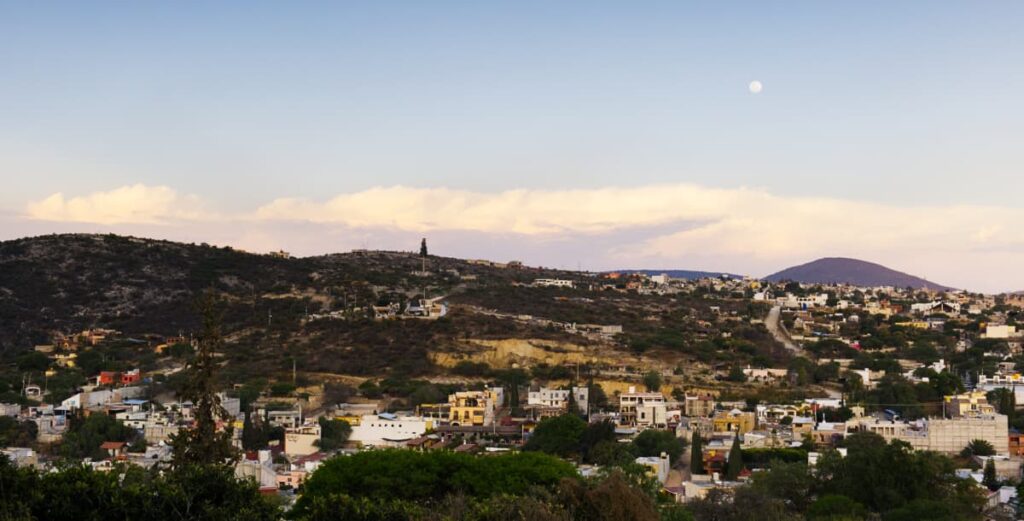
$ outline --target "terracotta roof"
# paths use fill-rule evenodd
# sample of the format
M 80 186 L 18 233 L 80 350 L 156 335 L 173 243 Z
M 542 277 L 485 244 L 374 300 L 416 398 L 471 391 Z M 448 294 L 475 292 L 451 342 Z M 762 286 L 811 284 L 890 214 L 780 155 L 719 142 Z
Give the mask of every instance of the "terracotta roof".
M 104 443 L 99 447 L 103 450 L 117 450 L 122 448 L 127 444 L 124 442 L 113 442 L 109 441 Z

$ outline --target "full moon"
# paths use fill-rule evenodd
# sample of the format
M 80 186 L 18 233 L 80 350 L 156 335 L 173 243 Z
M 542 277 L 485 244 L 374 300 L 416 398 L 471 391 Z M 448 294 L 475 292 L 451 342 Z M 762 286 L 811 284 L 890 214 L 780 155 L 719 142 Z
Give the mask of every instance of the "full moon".
M 755 80 L 751 82 L 748 86 L 749 90 L 752 94 L 756 94 L 760 93 L 763 89 L 763 84 L 759 81 Z

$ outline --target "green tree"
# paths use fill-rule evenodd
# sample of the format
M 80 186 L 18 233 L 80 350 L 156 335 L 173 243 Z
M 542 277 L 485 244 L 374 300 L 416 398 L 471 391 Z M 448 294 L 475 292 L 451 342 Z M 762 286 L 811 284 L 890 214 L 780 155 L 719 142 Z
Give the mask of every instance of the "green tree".
M 999 414 L 1005 414 L 1008 418 L 1008 423 L 1013 424 L 1015 417 L 1016 409 L 1015 394 L 1012 390 L 1005 388 L 998 388 L 987 393 L 987 398 L 988 402 L 994 404 L 996 409 Z
M 806 517 L 807 521 L 834 521 L 845 520 L 852 521 L 865 519 L 868 515 L 868 511 L 864 506 L 848 497 L 840 495 L 830 494 L 818 498 L 808 509 Z
M 983 473 L 983 479 L 982 484 L 992 491 L 997 490 L 1001 485 L 996 473 L 996 469 L 992 458 L 988 458 L 984 466 Z
M 34 351 L 29 351 L 17 357 L 16 362 L 18 370 L 26 372 L 43 372 L 49 367 L 50 361 L 46 355 L 40 352 Z
M 267 440 L 263 429 L 254 422 L 252 417 L 254 413 L 246 412 L 243 425 L 242 436 L 242 445 L 244 450 L 250 451 L 263 449 L 266 445 Z
M 675 463 L 682 454 L 683 450 L 683 446 L 681 440 L 675 436 L 673 432 L 648 429 L 640 433 L 632 442 L 636 449 L 637 456 L 660 456 L 661 453 L 665 453 L 669 456 L 671 463 Z
M 132 443 L 139 436 L 138 432 L 105 414 L 93 414 L 85 418 L 73 416 L 69 419 L 68 431 L 63 438 L 60 447 L 60 452 L 62 456 L 70 460 L 79 460 L 83 458 L 91 458 L 95 460 L 107 459 L 108 454 L 99 447 L 107 441 Z
M 182 430 L 172 437 L 172 465 L 176 468 L 189 465 L 233 466 L 239 455 L 232 445 L 232 429 L 230 425 L 230 417 L 224 408 L 218 395 L 216 374 L 217 368 L 216 353 L 224 345 L 220 329 L 223 312 L 215 295 L 209 289 L 200 299 L 198 305 L 202 320 L 202 328 L 195 356 L 186 369 L 187 379 L 178 398 L 193 402 L 194 424 L 192 428 Z M 225 420 L 227 427 L 218 431 L 218 420 Z
M 703 474 L 705 470 L 703 462 L 703 445 L 700 433 L 695 430 L 692 435 L 691 439 L 690 458 L 690 472 L 694 474 Z
M 753 473 L 751 486 L 770 496 L 782 500 L 790 512 L 802 512 L 806 510 L 815 484 L 813 476 L 809 473 L 806 461 L 806 453 L 803 458 L 799 461 L 787 462 L 780 460 L 771 461 L 767 471 Z
M 604 442 L 616 443 L 615 426 L 608 420 L 592 423 L 587 425 L 580 438 L 579 449 L 584 461 L 593 463 L 591 453 L 596 446 Z
M 733 366 L 730 370 L 727 376 L 728 381 L 741 383 L 747 381 L 747 377 L 744 373 L 742 368 L 738 366 Z
M 520 387 L 529 381 L 529 377 L 525 370 L 518 368 L 513 368 L 502 371 L 498 373 L 498 379 L 506 388 L 505 390 L 508 397 L 508 405 L 512 408 L 518 408 L 520 403 L 520 396 L 519 391 Z
M 653 392 L 659 392 L 661 388 L 662 384 L 662 378 L 659 372 L 653 371 L 649 371 L 644 375 L 643 379 L 643 383 L 647 390 Z
M 343 420 L 329 419 L 322 415 L 318 420 L 321 430 L 321 438 L 318 443 L 318 447 L 322 450 L 329 451 L 341 448 L 348 439 L 351 433 L 351 427 L 348 422 Z
M 607 408 L 609 403 L 607 395 L 601 385 L 594 382 L 592 378 L 591 378 L 588 385 L 588 404 L 591 411 L 601 411 Z
M 421 257 L 427 257 L 428 255 L 428 250 L 426 240 L 427 239 L 423 238 L 421 239 L 420 252 L 421 253 L 419 253 Z
M 995 450 L 993 446 L 989 441 L 982 439 L 974 439 L 969 442 L 961 452 L 961 456 L 965 457 L 980 456 L 990 456 L 995 455 Z
M 542 420 L 537 426 L 524 447 L 525 451 L 538 451 L 564 457 L 571 457 L 580 453 L 581 439 L 588 425 L 576 415 L 565 414 L 560 416 Z
M 744 468 L 740 441 L 738 433 L 733 439 L 733 443 L 728 454 L 727 466 L 725 476 L 727 480 L 736 480 Z

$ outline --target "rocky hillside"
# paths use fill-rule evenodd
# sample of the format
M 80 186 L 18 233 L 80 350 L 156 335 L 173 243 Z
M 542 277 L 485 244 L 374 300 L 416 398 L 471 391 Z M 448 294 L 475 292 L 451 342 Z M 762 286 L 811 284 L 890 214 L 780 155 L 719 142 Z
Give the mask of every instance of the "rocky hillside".
M 527 341 L 546 349 L 588 349 L 589 358 L 615 364 L 641 353 L 674 365 L 688 359 L 710 364 L 732 364 L 741 359 L 765 365 L 786 356 L 763 328 L 752 325 L 746 319 L 761 314 L 743 301 L 708 295 L 646 296 L 588 288 L 591 275 L 485 263 L 400 252 L 357 252 L 306 258 L 284 258 L 210 246 L 106 235 L 55 235 L 0 242 L 0 362 L 11 363 L 19 355 L 58 336 L 97 327 L 119 330 L 125 342 L 103 348 L 103 360 L 121 360 L 126 367 L 153 359 L 151 346 L 170 336 L 187 336 L 198 329 L 194 303 L 200 292 L 210 289 L 219 294 L 223 302 L 227 376 L 289 374 L 294 361 L 303 373 L 356 375 L 417 374 L 441 373 L 461 358 L 521 364 L 531 362 L 484 352 L 497 350 L 502 341 Z M 441 320 L 371 320 L 370 306 L 403 303 L 425 294 L 429 297 L 444 296 L 453 311 Z M 555 323 L 623 325 L 624 333 L 614 338 L 567 332 Z M 533 288 L 528 285 L 534 278 L 576 278 L 582 289 Z M 532 358 L 557 362 L 560 356 L 540 354 Z M 724 311 L 722 316 L 710 311 L 712 304 Z M 524 315 L 546 320 L 523 320 Z
M 802 265 L 791 267 L 768 276 L 766 280 L 773 282 L 784 281 L 791 281 L 814 284 L 843 283 L 861 286 L 883 286 L 923 288 L 942 290 L 951 288 L 918 277 L 894 270 L 878 264 L 850 258 L 840 258 L 823 258 Z

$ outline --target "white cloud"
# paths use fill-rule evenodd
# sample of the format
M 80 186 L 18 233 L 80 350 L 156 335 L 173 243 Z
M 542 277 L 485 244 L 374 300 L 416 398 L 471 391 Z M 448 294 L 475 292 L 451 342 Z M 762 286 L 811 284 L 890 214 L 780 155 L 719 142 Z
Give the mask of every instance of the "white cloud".
M 941 205 L 896 205 L 832 198 L 779 196 L 757 188 L 718 189 L 689 184 L 569 190 L 514 190 L 492 193 L 436 188 L 379 187 L 322 200 L 279 198 L 250 212 L 227 215 L 206 214 L 198 197 L 179 194 L 169 187 L 137 185 L 70 198 L 58 193 L 27 206 L 27 216 L 37 220 L 108 224 L 176 224 L 198 230 L 215 221 L 225 230 L 231 228 L 236 243 L 253 248 L 273 248 L 274 244 L 323 244 L 318 240 L 308 241 L 296 235 L 309 234 L 314 239 L 331 230 L 362 237 L 443 234 L 450 246 L 465 241 L 461 251 L 485 248 L 480 237 L 498 237 L 536 253 L 538 263 L 575 263 L 582 260 L 590 267 L 657 266 L 725 270 L 758 275 L 821 256 L 849 256 L 880 262 L 945 283 L 994 289 L 1001 285 L 1024 287 L 1024 275 L 1018 277 L 1016 268 L 1024 261 L 1024 229 L 1012 224 L 1024 221 L 1024 209 L 993 206 Z M 581 259 L 580 244 L 590 245 Z M 472 256 L 488 256 L 486 250 Z
M 186 220 L 199 220 L 211 217 L 201 211 L 200 198 L 190 195 L 183 195 L 166 186 L 147 186 L 140 183 L 103 192 L 96 192 L 83 196 L 66 198 L 63 193 L 55 193 L 42 200 L 28 203 L 26 210 L 26 216 L 32 219 L 50 221 L 106 224 L 166 224 Z

